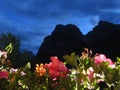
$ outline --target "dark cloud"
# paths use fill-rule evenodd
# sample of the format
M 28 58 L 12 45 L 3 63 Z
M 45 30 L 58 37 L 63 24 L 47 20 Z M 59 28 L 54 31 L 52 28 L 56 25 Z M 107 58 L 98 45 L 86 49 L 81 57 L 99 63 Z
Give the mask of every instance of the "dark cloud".
M 42 38 L 46 36 L 44 35 L 43 34 L 38 32 L 40 34 L 37 34 L 37 32 L 20 32 L 22 33 L 17 33 L 17 34 L 20 38 L 21 40 L 26 42 L 26 41 L 30 42 L 37 41 L 37 39 L 41 41 L 42 41 L 41 38 L 44 39 Z
M 120 18 L 120 11 L 119 13 L 115 12 L 106 12 L 99 15 L 100 20 L 103 20 L 108 21 L 113 23 L 120 24 L 120 20 L 119 22 Z
M 10 32 L 15 34 L 19 37 L 20 37 L 22 44 L 25 47 L 23 48 L 33 48 L 34 50 L 38 48 L 43 40 L 45 36 L 49 35 L 54 29 L 57 24 L 66 24 L 70 23 L 75 24 L 81 28 L 80 30 L 86 33 L 94 26 L 96 25 L 99 20 L 105 20 L 116 23 L 120 23 L 120 10 L 120 1 L 118 0 L 73 0 L 0 0 L 0 30 L 2 33 L 6 32 Z M 29 47 L 28 46 L 29 43 Z
M 16 27 L 15 26 L 11 26 L 10 24 L 2 22 L 0 22 L 0 31 L 1 35 L 3 33 L 9 32 L 13 34 L 17 33 L 18 34 L 19 33 Z
M 46 34 L 39 29 L 41 28 L 31 28 L 31 30 L 27 31 L 22 30 L 18 30 L 17 27 L 11 26 L 9 24 L 0 22 L 0 34 L 10 33 L 14 35 L 21 40 L 21 48 L 22 50 L 25 49 L 33 51 L 35 54 L 37 52 L 37 48 L 38 49 Z
M 8 6 L 12 7 L 22 14 L 28 15 L 41 18 L 41 19 L 48 17 L 46 18 L 54 16 L 55 17 L 56 17 L 60 16 L 59 17 L 67 14 L 82 15 L 95 15 L 101 13 L 102 13 L 101 10 L 108 9 L 115 9 L 120 8 L 120 1 L 116 0 L 108 1 L 110 0 L 99 0 L 95 1 L 91 0 L 78 0 L 74 1 L 76 0 L 71 0 L 67 1 L 63 0 L 55 1 L 57 0 L 11 0 L 11 2 L 8 2 L 10 3 L 6 5 L 10 5 Z
M 9 0 L 1 0 L 3 4 L 1 5 L 4 7 L 8 7 L 14 10 L 20 14 L 22 15 L 29 16 L 36 18 L 40 20 L 45 20 L 50 18 L 53 19 L 53 18 L 56 19 L 70 15 L 72 16 L 81 17 L 79 18 L 86 16 L 95 16 L 105 12 L 102 11 L 105 10 L 115 10 L 120 8 L 120 1 L 118 0 L 111 0 L 113 1 L 105 0 L 96 0 L 98 1 L 92 0 L 68 0 L 70 1 L 66 0 L 58 0 L 60 1 L 54 0 L 11 0 L 9 3 Z
M 42 42 L 44 37 L 39 36 L 35 37 L 37 36 L 34 36 L 30 38 L 29 36 L 26 37 L 30 39 L 24 40 L 23 40 L 21 45 L 23 50 L 24 49 L 25 49 L 33 51 L 33 53 L 35 53 L 39 50 L 38 49 Z
M 17 30 L 15 29 L 17 28 L 11 27 L 3 23 L 0 23 L 0 33 L 8 32 L 13 31 L 13 32 Z

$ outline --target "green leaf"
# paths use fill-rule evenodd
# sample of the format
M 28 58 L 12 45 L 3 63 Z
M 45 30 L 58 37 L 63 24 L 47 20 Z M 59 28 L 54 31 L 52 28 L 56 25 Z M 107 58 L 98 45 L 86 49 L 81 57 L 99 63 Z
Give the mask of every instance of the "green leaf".
M 117 56 L 117 61 L 120 62 L 120 58 L 118 57 Z
M 25 69 L 30 69 L 31 67 L 31 65 L 29 61 L 25 66 Z
M 4 50 L 8 52 L 9 53 L 11 53 L 13 49 L 12 43 L 10 43 Z
M 74 52 L 72 53 L 70 54 L 72 55 L 67 55 L 63 56 L 63 58 L 66 62 L 66 63 L 74 66 L 77 67 L 77 57 Z
M 119 66 L 120 64 L 120 58 L 118 56 L 117 58 L 117 62 L 116 62 Z
M 120 81 L 114 84 L 114 90 L 119 90 L 120 88 Z
M 114 83 L 115 83 L 115 82 L 120 80 L 120 74 L 118 69 L 116 68 L 104 67 L 103 70 L 105 77 L 106 82 L 110 85 Z

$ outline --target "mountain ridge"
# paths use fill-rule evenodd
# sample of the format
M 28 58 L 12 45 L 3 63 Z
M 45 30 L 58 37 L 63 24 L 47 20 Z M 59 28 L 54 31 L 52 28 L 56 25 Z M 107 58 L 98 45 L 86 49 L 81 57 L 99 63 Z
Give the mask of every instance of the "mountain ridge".
M 49 58 L 51 57 L 49 56 L 57 56 L 63 61 L 64 61 L 62 57 L 64 55 L 69 54 L 73 52 L 74 52 L 79 55 L 81 55 L 81 53 L 86 47 L 92 50 L 93 52 L 93 56 L 96 53 L 102 53 L 106 55 L 106 56 L 110 58 L 111 58 L 114 62 L 117 56 L 119 57 L 120 55 L 120 43 L 119 45 L 120 37 L 120 26 L 119 24 L 115 24 L 105 21 L 99 21 L 97 25 L 90 31 L 85 35 L 83 35 L 79 28 L 75 25 L 71 24 L 64 25 L 60 24 L 56 25 L 56 26 L 52 33 L 44 38 L 44 40 L 39 49 L 38 52 L 35 57 L 33 61 L 32 59 L 33 66 L 34 65 L 37 63 L 46 63 L 50 62 Z

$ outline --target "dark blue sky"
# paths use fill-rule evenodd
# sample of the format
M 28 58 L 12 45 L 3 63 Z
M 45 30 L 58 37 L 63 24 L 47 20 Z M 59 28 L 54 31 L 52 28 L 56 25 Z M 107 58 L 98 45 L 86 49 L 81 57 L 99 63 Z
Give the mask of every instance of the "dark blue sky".
M 14 34 L 21 38 L 21 47 L 25 49 L 25 48 L 34 52 L 35 54 L 43 41 L 44 37 L 51 34 L 57 24 L 73 24 L 77 26 L 81 31 L 84 35 L 85 34 L 93 28 L 97 24 L 99 20 L 103 20 L 111 22 L 116 24 L 120 24 L 120 0 L 0 0 L 0 32 L 3 33 L 9 32 Z

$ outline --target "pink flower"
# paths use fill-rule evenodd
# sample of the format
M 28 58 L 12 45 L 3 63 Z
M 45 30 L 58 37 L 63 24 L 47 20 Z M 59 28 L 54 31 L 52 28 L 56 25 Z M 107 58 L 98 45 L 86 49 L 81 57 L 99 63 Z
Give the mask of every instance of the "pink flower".
M 49 70 L 50 76 L 53 77 L 62 76 L 60 77 L 65 77 L 68 72 L 68 70 L 64 64 L 64 63 L 59 60 L 57 56 L 54 56 L 50 57 L 50 58 L 52 62 L 50 62 L 47 66 L 47 67 Z
M 3 51 L 0 51 L 0 59 L 2 56 L 5 60 L 7 57 L 7 52 Z
M 94 57 L 94 63 L 98 65 L 100 65 L 106 58 L 107 57 L 103 54 L 101 54 Z
M 87 71 L 87 74 L 90 80 L 94 78 L 94 71 L 92 67 L 89 67 Z
M 23 71 L 20 72 L 21 76 L 25 76 L 27 74 Z
M 115 66 L 115 65 L 112 61 L 111 59 L 107 58 L 106 57 L 104 54 L 100 54 L 94 57 L 94 63 L 98 65 L 99 65 L 103 62 L 108 62 L 108 66 L 112 68 L 116 67 Z
M 8 77 L 8 72 L 6 71 L 0 71 L 0 79 L 7 79 Z
M 108 66 L 112 68 L 115 68 L 115 64 L 113 63 L 111 59 L 107 58 L 106 61 L 107 62 L 110 64 Z
M 12 74 L 18 73 L 18 69 L 12 68 L 10 70 L 11 75 Z

